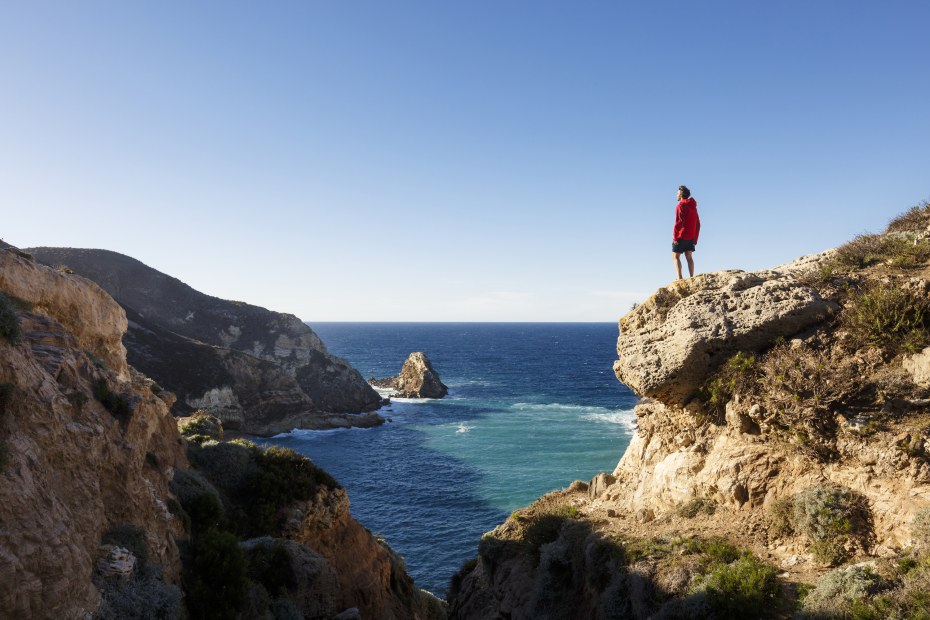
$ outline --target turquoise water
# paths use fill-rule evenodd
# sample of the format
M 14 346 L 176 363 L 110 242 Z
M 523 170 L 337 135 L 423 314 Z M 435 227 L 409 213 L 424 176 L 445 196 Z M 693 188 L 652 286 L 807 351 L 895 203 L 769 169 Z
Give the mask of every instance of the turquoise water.
M 396 375 L 410 351 L 425 351 L 451 392 L 442 400 L 396 400 L 380 413 L 392 421 L 378 428 L 314 432 L 301 430 L 269 441 L 301 451 L 327 470 L 348 490 L 354 516 L 372 531 L 383 536 L 404 559 L 418 585 L 442 595 L 452 575 L 465 560 L 475 556 L 480 536 L 504 520 L 509 513 L 547 492 L 613 469 L 629 442 L 633 427 L 634 395 L 612 375 L 617 329 L 615 324 L 417 324 L 325 323 L 311 324 L 333 353 L 346 358 L 367 377 Z

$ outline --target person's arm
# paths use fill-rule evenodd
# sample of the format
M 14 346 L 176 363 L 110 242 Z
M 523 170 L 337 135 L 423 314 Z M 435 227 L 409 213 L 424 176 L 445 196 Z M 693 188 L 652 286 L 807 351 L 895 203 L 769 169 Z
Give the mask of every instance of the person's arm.
M 697 210 L 695 210 L 696 225 L 695 238 L 695 245 L 697 245 L 701 225 L 700 220 L 700 218 L 697 212 Z
M 676 206 L 675 219 L 675 223 L 673 229 L 673 242 L 677 241 L 684 227 L 683 217 L 682 216 L 681 203 L 679 202 Z

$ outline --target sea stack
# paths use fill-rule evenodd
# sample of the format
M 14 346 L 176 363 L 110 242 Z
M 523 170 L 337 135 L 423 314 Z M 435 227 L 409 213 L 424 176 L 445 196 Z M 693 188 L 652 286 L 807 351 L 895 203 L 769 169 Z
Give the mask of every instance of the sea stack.
M 370 380 L 371 383 L 380 387 L 387 387 L 395 389 L 397 397 L 406 398 L 441 398 L 447 395 L 449 389 L 443 383 L 424 352 L 412 352 L 405 362 L 398 376 L 380 380 L 374 379 Z

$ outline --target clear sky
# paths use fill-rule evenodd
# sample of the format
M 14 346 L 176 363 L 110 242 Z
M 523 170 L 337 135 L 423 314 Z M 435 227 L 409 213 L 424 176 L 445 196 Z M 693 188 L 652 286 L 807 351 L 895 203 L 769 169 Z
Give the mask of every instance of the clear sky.
M 10 0 L 0 6 L 0 237 L 13 244 L 105 248 L 130 255 L 207 293 L 290 312 L 308 321 L 613 321 L 674 276 L 670 247 L 676 188 L 687 183 L 698 202 L 704 229 L 695 256 L 699 271 L 766 268 L 840 244 L 858 233 L 881 230 L 891 217 L 930 196 L 930 1 L 608 2 L 485 0 L 451 1 L 94 2 Z

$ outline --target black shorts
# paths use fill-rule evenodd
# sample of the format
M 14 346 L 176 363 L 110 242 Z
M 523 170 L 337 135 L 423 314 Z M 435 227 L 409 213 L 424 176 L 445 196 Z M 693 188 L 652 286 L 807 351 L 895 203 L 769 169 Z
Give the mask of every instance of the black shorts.
M 672 247 L 672 252 L 677 253 L 691 252 L 695 251 L 695 241 L 691 240 L 678 240 L 677 242 L 673 242 Z

